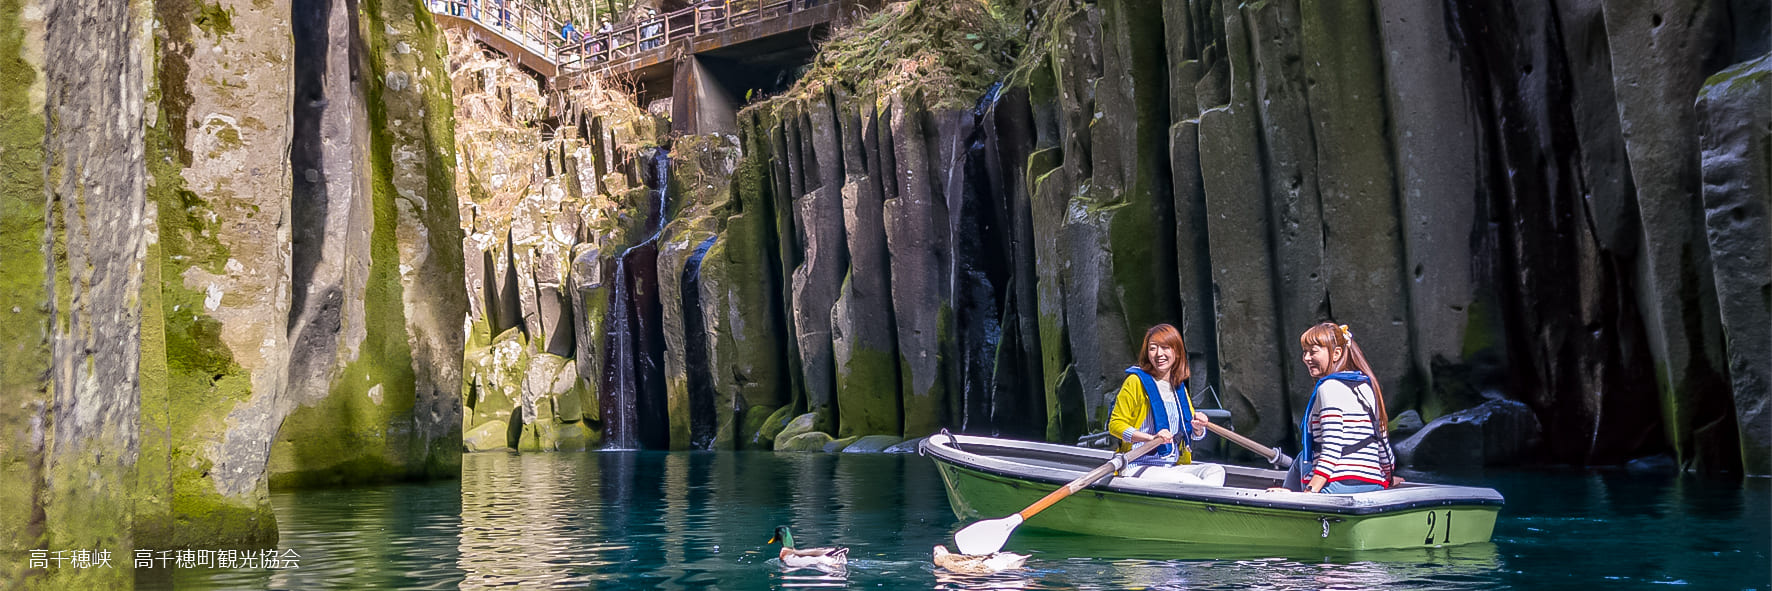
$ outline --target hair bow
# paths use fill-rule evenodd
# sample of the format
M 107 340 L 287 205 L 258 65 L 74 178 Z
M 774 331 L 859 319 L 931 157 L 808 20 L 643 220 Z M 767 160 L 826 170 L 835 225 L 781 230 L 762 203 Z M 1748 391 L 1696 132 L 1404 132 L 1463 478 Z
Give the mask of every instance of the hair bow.
M 1351 333 L 1348 326 L 1344 324 L 1340 325 L 1337 325 L 1344 339 L 1350 342 L 1352 341 Z

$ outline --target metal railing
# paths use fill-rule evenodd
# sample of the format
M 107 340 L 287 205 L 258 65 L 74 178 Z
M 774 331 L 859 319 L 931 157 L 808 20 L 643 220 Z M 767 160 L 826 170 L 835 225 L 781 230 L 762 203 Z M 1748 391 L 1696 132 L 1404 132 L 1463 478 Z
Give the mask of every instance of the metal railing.
M 564 23 L 538 8 L 528 5 L 522 0 L 427 0 L 427 5 L 432 12 L 471 20 L 512 40 L 551 63 L 557 63 L 559 59 L 558 48 L 569 44 L 563 35 Z
M 518 43 L 526 49 L 557 66 L 562 73 L 602 67 L 669 44 L 677 40 L 731 29 L 805 10 L 835 0 L 708 0 L 667 14 L 638 19 L 622 26 L 595 31 L 573 29 L 568 40 L 564 22 L 522 0 L 427 0 L 426 4 L 432 12 L 471 20 Z
M 835 0 L 709 0 L 673 12 L 642 19 L 619 27 L 585 33 L 581 39 L 566 42 L 558 49 L 556 62 L 562 73 L 604 67 L 666 45 L 680 39 L 727 30 L 805 10 Z

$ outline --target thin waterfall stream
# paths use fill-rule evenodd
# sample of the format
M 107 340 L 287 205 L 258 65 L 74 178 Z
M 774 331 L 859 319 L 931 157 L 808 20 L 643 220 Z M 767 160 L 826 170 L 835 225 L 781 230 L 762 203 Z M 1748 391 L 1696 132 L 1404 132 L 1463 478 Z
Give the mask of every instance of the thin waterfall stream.
M 670 160 L 668 150 L 659 147 L 645 160 L 647 197 L 652 206 L 642 228 L 646 238 L 615 257 L 614 283 L 604 337 L 608 343 L 603 392 L 609 395 L 603 410 L 608 448 L 628 450 L 668 445 L 668 435 L 665 431 L 662 316 L 658 285 L 658 240 L 667 221 Z

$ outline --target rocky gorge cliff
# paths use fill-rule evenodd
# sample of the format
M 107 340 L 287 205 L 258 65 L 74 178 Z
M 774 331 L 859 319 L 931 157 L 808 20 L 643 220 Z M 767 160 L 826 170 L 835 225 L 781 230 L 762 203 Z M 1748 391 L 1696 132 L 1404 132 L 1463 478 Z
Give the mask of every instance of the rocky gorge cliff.
M 475 319 L 496 318 L 469 359 L 552 355 L 542 371 L 489 370 L 468 401 L 493 410 L 468 422 L 471 449 L 611 447 L 841 449 L 863 435 L 880 444 L 947 428 L 1063 442 L 1099 429 L 1144 328 L 1165 321 L 1183 328 L 1197 404 L 1230 408 L 1238 429 L 1261 441 L 1289 442 L 1311 386 L 1293 344 L 1304 327 L 1327 319 L 1350 325 L 1386 386 L 1390 408 L 1428 418 L 1506 415 L 1461 447 L 1477 461 L 1609 464 L 1662 453 L 1703 471 L 1769 474 L 1768 361 L 1767 6 L 1757 1 L 1499 3 L 1126 1 L 894 2 L 828 41 L 792 90 L 741 110 L 737 136 L 651 137 L 643 149 L 610 150 L 614 129 L 590 112 L 563 158 L 537 174 L 603 197 L 637 230 L 586 233 L 588 215 L 546 202 L 536 219 L 469 241 Z M 1484 454 L 1482 438 L 1518 440 Z M 578 221 L 543 233 L 540 219 Z M 1412 451 L 1450 446 L 1400 441 Z
M 461 320 L 465 314 L 449 91 L 439 34 L 421 3 L 306 0 L 80 2 L 28 0 L 0 4 L 0 56 L 6 83 L 0 93 L 0 153 L 5 327 L 0 413 L 0 502 L 9 507 L 0 517 L 0 580 L 53 587 L 128 588 L 130 549 L 270 546 L 278 536 L 268 497 L 269 489 L 457 476 L 460 454 Z M 111 551 L 115 569 L 26 569 L 25 549 Z

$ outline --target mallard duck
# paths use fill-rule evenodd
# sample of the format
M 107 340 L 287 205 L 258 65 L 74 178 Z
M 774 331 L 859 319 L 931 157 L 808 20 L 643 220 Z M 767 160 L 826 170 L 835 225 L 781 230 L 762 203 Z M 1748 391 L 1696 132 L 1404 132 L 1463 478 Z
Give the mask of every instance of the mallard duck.
M 780 542 L 782 547 L 778 557 L 785 566 L 797 568 L 814 567 L 836 567 L 846 565 L 849 548 L 839 547 L 823 547 L 796 549 L 791 534 L 786 526 L 778 526 L 768 543 Z
M 933 560 L 936 565 L 954 573 L 984 575 L 1022 567 L 1029 556 L 1016 554 L 1011 552 L 1000 552 L 984 555 L 966 555 L 951 553 L 942 544 L 933 547 Z

